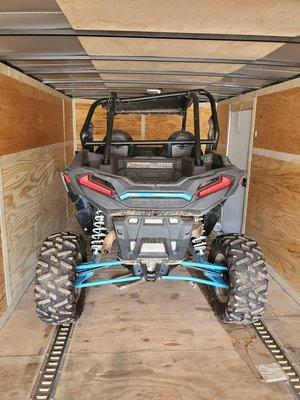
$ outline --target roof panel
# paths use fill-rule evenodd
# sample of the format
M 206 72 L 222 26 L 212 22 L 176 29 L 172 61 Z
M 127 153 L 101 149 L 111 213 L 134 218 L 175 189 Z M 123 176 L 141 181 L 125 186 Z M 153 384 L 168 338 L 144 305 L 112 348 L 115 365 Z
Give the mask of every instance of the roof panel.
M 275 1 L 271 0 L 232 0 L 225 2 L 221 0 L 192 0 L 188 2 L 180 0 L 165 1 L 157 0 L 88 0 L 56 0 L 67 17 L 74 29 L 92 29 L 136 31 L 219 33 L 254 34 L 279 35 L 299 35 L 300 19 L 300 2 L 296 0 Z
M 100 70 L 131 70 L 158 71 L 177 71 L 206 72 L 230 72 L 234 71 L 239 68 L 241 68 L 241 64 L 230 64 L 194 63 L 174 62 L 136 61 L 121 61 L 99 60 L 93 60 L 93 63 L 96 68 Z
M 42 80 L 46 83 L 58 83 L 65 82 L 69 80 L 76 82 L 89 79 L 96 79 L 97 81 L 101 81 L 99 74 L 95 73 L 84 74 L 78 73 L 72 73 L 64 74 L 66 73 L 61 73 L 49 74 L 46 73 L 42 74 L 35 74 L 35 76 Z
M 212 57 L 238 59 L 244 58 L 251 59 L 260 59 L 283 45 L 279 43 L 268 43 L 242 42 L 226 41 L 222 42 L 214 40 L 201 41 L 170 39 L 159 39 L 127 38 L 84 37 L 78 37 L 83 47 L 89 55 L 142 56 L 188 57 Z
M 221 78 L 215 77 L 209 77 L 211 76 L 205 77 L 185 76 L 163 75 L 157 74 L 153 75 L 145 74 L 120 74 L 100 73 L 100 77 L 104 80 L 121 80 L 119 81 L 125 80 L 148 81 L 164 81 L 168 82 L 185 81 L 187 82 L 192 81 L 192 82 L 199 81 L 200 86 L 210 82 L 218 81 Z
M 274 38 L 248 37 L 248 42 L 239 40 L 246 38 L 237 37 L 224 40 L 223 34 L 298 35 L 300 27 L 300 4 L 298 0 L 287 0 L 283 2 L 252 0 L 231 0 L 224 5 L 223 0 L 192 0 L 187 4 L 181 0 L 174 0 L 170 3 L 156 0 L 82 0 L 60 0 L 59 2 L 75 29 L 125 30 L 129 36 L 137 32 L 127 32 L 135 30 L 150 33 L 151 38 L 95 37 L 99 31 L 83 33 L 92 37 L 81 37 L 79 41 L 66 18 L 54 0 L 1 0 L 0 5 L 0 27 L 11 32 L 0 31 L 0 58 L 62 91 L 78 96 L 100 96 L 109 94 L 112 90 L 132 95 L 145 92 L 149 88 L 160 88 L 166 91 L 196 89 L 206 87 L 218 96 L 229 96 L 254 89 L 279 80 L 287 79 L 300 72 L 300 45 L 275 43 Z M 184 33 L 198 32 L 203 35 L 188 39 L 178 39 L 177 32 Z M 153 38 L 151 31 L 164 32 L 161 37 L 173 32 L 172 39 Z M 222 35 L 214 40 L 202 37 L 209 33 Z M 254 62 L 278 64 L 277 67 L 266 65 L 250 65 Z M 276 38 L 280 41 L 290 41 L 291 38 Z M 27 29 L 27 35 L 21 33 L 19 29 Z M 285 62 L 294 62 L 292 67 Z
M 60 8 L 55 0 L 1 0 L 0 7 L 0 12 L 28 12 L 33 11 L 38 12 L 42 11 L 55 12 L 53 11 L 60 12 Z
M 13 14 L 15 13 L 7 14 L 2 14 L 0 11 L 0 23 L 1 29 L 59 29 L 70 28 L 70 24 L 63 14 L 58 12 L 56 13 L 23 13 Z
M 62 54 L 70 52 L 83 52 L 82 46 L 76 37 L 48 37 L 48 38 L 36 36 L 35 37 L 27 36 L 20 36 L 16 37 L 6 36 L 0 36 L 0 56 L 7 56 L 8 54 L 12 55 L 15 53 L 42 53 L 46 52 L 51 53 L 60 53 Z

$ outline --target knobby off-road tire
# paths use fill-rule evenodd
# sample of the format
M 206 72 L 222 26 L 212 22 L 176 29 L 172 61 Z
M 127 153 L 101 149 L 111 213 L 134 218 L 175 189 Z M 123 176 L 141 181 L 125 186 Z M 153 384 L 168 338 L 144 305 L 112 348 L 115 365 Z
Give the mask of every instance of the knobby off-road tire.
M 262 315 L 266 306 L 268 286 L 267 269 L 263 255 L 259 246 L 252 238 L 239 234 L 219 235 L 212 243 L 209 257 L 209 261 L 213 263 L 226 264 L 229 270 L 227 275 L 229 282 L 229 289 L 224 289 L 209 287 L 209 298 L 214 310 L 219 316 L 221 320 L 227 323 L 249 324 L 259 319 Z
M 75 290 L 76 268 L 76 264 L 86 260 L 85 242 L 82 236 L 68 232 L 63 232 L 50 235 L 44 242 L 39 255 L 36 271 L 35 284 L 35 294 L 36 310 L 40 318 L 45 322 L 49 324 L 57 325 L 73 323 L 80 316 L 83 306 L 84 298 L 84 294 L 82 290 Z

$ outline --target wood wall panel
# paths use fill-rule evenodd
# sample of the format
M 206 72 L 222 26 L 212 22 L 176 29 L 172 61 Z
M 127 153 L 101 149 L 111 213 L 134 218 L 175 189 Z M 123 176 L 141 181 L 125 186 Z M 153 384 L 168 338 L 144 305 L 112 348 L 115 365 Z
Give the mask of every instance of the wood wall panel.
M 114 128 L 117 129 L 123 130 L 131 134 L 131 136 L 135 139 L 140 139 L 141 130 L 140 132 L 141 119 L 140 115 L 128 115 L 124 116 L 120 115 L 115 116 L 114 124 Z
M 0 160 L 2 172 L 0 184 L 4 205 L 1 209 L 5 239 L 4 254 L 7 254 L 9 280 L 5 282 L 3 271 L 2 249 L 0 244 L 0 316 L 6 307 L 5 292 L 9 294 L 9 306 L 16 300 L 33 274 L 38 251 L 46 235 L 53 231 L 65 229 L 67 214 L 67 204 L 63 186 L 58 171 L 63 168 L 65 161 L 70 161 L 73 154 L 72 113 L 72 101 L 58 92 L 10 68 L 0 69 Z
M 0 118 L 1 122 L 0 127 L 0 155 L 13 153 L 46 145 L 63 141 L 63 120 L 62 99 L 48 94 L 30 85 L 0 74 Z
M 66 207 L 65 192 L 58 173 L 64 164 L 64 143 L 60 143 L 1 157 L 3 181 L 4 203 L 7 241 L 12 295 L 16 297 L 22 286 L 30 277 L 36 262 L 39 249 L 46 236 L 52 232 L 63 230 L 66 225 Z
M 114 129 L 118 129 L 123 130 L 131 134 L 134 139 L 140 139 L 140 125 L 141 117 L 138 115 L 133 115 L 119 116 L 119 115 L 115 117 L 114 124 Z M 106 119 L 106 110 L 98 107 L 95 112 L 92 121 L 95 127 L 94 136 L 95 139 L 99 140 L 103 139 L 106 133 Z M 90 106 L 92 104 L 89 102 L 83 102 L 81 101 L 76 103 L 76 139 L 79 140 L 79 135 Z
M 172 133 L 181 129 L 182 117 L 177 115 L 145 115 L 145 139 L 150 140 L 163 140 L 168 138 Z M 120 129 L 128 132 L 137 140 L 141 138 L 141 117 L 137 115 L 116 116 L 114 125 L 115 129 Z M 94 135 L 95 139 L 102 139 L 106 132 L 106 110 L 99 108 L 94 113 L 93 121 L 95 128 Z M 79 142 L 79 135 L 86 116 L 88 112 L 91 102 L 81 100 L 76 103 L 76 141 Z M 201 129 L 201 137 L 206 138 L 208 131 L 208 120 L 211 114 L 210 107 L 203 103 L 200 107 Z M 189 131 L 193 132 L 194 128 L 193 121 L 193 106 L 188 111 L 186 129 Z
M 181 130 L 182 118 L 181 116 L 175 115 L 169 116 L 171 115 L 145 115 L 145 138 L 148 140 L 166 140 L 174 132 Z M 187 128 L 188 130 L 188 125 Z
M 291 89 L 257 97 L 257 105 L 255 127 L 256 134 L 254 141 L 254 147 L 296 154 L 300 154 L 300 87 Z
M 218 104 L 217 110 L 218 116 L 219 126 L 220 132 L 218 149 L 217 149 L 220 154 L 226 155 L 227 148 L 228 132 L 229 112 L 229 105 Z
M 1 225 L 0 228 L 0 317 L 6 309 L 7 305 L 6 298 L 5 282 L 4 273 L 3 252 L 2 246 L 1 231 Z
M 219 124 L 220 134 L 219 142 L 222 144 L 227 144 L 228 133 L 229 113 L 229 107 L 226 103 L 226 105 L 219 104 L 217 109 L 218 117 Z
M 163 140 L 167 139 L 173 133 L 181 129 L 182 120 L 182 116 L 176 115 L 145 115 L 145 123 L 146 139 L 151 140 Z M 205 105 L 201 105 L 200 110 L 201 137 L 206 139 L 208 132 L 208 120 L 211 116 L 210 107 Z M 194 132 L 193 107 L 189 107 L 187 115 L 186 131 Z
M 68 141 L 73 140 L 73 129 L 72 104 L 72 100 L 69 101 L 65 100 L 64 101 L 64 118 L 65 128 L 64 126 L 65 132 L 65 141 Z
M 66 162 L 67 164 L 71 162 L 73 160 L 74 156 L 74 142 L 72 141 L 70 141 L 65 143 Z
M 299 291 L 300 289 L 300 275 L 299 271 L 300 249 L 300 210 L 299 206 L 300 202 L 300 164 L 292 163 L 260 156 L 253 155 L 251 173 L 246 226 L 246 233 L 255 238 L 263 248 L 268 263 L 293 287 Z
M 226 150 L 225 142 L 228 120 L 228 109 L 234 110 L 251 106 L 251 102 L 257 101 L 255 120 L 256 137 L 253 144 L 252 163 L 250 173 L 250 187 L 246 223 L 246 232 L 256 238 L 262 246 L 269 263 L 288 283 L 299 291 L 300 287 L 299 252 L 299 206 L 300 202 L 299 195 L 300 184 L 299 179 L 299 164 L 296 164 L 300 148 L 300 82 L 299 78 L 225 100 L 218 104 L 218 108 L 221 136 L 219 151 Z
M 151 139 L 167 139 L 171 133 L 181 129 L 182 117 L 177 115 L 145 115 L 145 127 L 146 139 L 150 140 Z M 114 125 L 116 129 L 120 129 L 131 133 L 134 139 L 140 139 L 141 129 L 141 119 L 139 115 L 127 115 L 125 116 L 116 116 Z M 106 110 L 100 108 L 95 111 L 93 122 L 95 126 L 95 138 L 99 139 L 104 137 L 106 130 Z M 91 103 L 89 102 L 80 101 L 76 103 L 76 137 L 78 138 L 83 124 Z M 201 125 L 202 137 L 206 137 L 208 130 L 208 120 L 210 116 L 210 108 L 205 105 L 200 106 Z M 193 109 L 192 107 L 188 110 L 187 123 L 187 130 L 193 132 Z

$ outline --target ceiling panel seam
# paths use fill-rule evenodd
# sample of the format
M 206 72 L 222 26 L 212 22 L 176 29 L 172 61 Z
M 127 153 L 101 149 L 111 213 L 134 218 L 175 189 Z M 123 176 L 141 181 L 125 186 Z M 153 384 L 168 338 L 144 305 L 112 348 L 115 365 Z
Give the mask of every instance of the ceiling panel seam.
M 173 40 L 198 40 L 203 41 L 207 40 L 226 41 L 236 41 L 259 42 L 288 43 L 300 43 L 300 36 L 289 36 L 267 35 L 254 35 L 232 34 L 193 33 L 171 32 L 125 31 L 101 30 L 87 30 L 65 29 L 0 29 L 0 36 L 73 36 L 84 37 L 133 38 L 167 39 Z

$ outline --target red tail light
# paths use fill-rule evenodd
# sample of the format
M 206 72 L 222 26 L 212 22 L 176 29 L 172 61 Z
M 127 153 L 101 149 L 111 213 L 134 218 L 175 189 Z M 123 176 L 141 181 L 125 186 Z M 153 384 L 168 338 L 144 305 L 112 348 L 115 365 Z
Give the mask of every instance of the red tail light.
M 231 186 L 232 182 L 231 178 L 225 176 L 221 176 L 216 180 L 207 185 L 204 186 L 198 190 L 197 195 L 199 197 L 204 197 Z
M 87 174 L 79 177 L 78 182 L 81 186 L 84 186 L 88 188 L 104 195 L 113 197 L 115 193 L 114 192 L 112 189 L 105 185 L 101 183 L 94 181 L 92 181 L 89 174 Z

